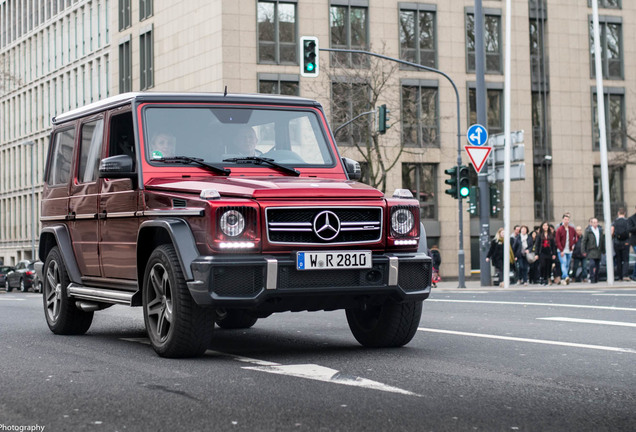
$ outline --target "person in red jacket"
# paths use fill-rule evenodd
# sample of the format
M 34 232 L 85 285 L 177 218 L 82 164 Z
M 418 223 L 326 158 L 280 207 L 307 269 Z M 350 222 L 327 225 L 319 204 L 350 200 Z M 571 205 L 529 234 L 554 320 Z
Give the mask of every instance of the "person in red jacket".
M 555 237 L 561 269 L 561 284 L 569 284 L 570 280 L 568 273 L 574 247 L 578 240 L 575 228 L 569 224 L 570 220 L 570 216 L 568 212 L 563 216 L 561 225 L 557 228 Z

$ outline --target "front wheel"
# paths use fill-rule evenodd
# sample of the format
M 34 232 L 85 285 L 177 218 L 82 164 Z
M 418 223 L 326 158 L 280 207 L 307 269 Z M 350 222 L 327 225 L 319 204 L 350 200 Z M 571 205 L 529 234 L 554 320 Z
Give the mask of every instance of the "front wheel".
M 78 335 L 86 333 L 90 327 L 93 317 L 93 312 L 84 312 L 76 307 L 73 299 L 68 296 L 67 290 L 70 280 L 60 253 L 58 247 L 53 247 L 49 253 L 45 261 L 44 270 L 43 301 L 46 320 L 51 331 L 56 334 L 65 335 Z
M 150 256 L 145 271 L 142 296 L 145 326 L 153 348 L 161 357 L 176 358 L 192 357 L 202 355 L 206 350 L 211 340 L 214 324 L 214 317 L 211 311 L 199 307 L 194 301 L 188 290 L 176 251 L 172 245 L 165 244 L 157 247 Z
M 5 281 L 5 289 L 7 292 L 11 292 L 12 290 L 12 289 L 9 282 L 8 277 Z
M 416 333 L 422 315 L 422 301 L 405 303 L 399 303 L 389 300 L 379 306 L 370 306 L 365 309 L 346 309 L 346 316 L 351 332 L 359 343 L 366 347 L 400 347 L 410 342 Z
M 27 290 L 26 286 L 23 279 L 20 279 L 19 287 L 21 292 L 26 292 Z

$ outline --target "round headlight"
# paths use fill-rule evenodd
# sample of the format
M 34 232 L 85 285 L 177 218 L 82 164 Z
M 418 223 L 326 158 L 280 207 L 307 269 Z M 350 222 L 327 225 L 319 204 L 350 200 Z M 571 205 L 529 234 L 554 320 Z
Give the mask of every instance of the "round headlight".
M 244 231 L 245 225 L 245 219 L 243 215 L 239 211 L 235 210 L 228 210 L 221 216 L 220 223 L 220 228 L 222 232 L 226 235 L 230 237 L 235 237 L 240 235 Z
M 391 225 L 394 232 L 400 235 L 406 235 L 413 229 L 414 225 L 414 217 L 412 212 L 406 209 L 398 209 L 392 213 L 391 220 Z

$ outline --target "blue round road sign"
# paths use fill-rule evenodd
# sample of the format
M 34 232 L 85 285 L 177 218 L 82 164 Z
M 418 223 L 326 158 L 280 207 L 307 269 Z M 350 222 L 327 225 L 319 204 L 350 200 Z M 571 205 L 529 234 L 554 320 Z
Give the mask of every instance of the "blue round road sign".
M 488 137 L 488 133 L 486 128 L 479 124 L 474 124 L 469 127 L 467 134 L 467 138 L 470 144 L 476 146 L 482 146 L 487 143 Z

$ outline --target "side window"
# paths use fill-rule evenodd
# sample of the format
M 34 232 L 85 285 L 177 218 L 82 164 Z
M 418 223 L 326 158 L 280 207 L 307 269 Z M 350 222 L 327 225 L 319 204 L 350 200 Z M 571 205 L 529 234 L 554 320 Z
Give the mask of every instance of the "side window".
M 128 112 L 111 117 L 110 123 L 109 156 L 124 155 L 132 156 L 134 163 L 135 161 L 135 147 L 132 113 Z
M 75 135 L 75 129 L 67 129 L 56 133 L 53 140 L 53 147 L 51 164 L 47 181 L 49 185 L 59 185 L 67 183 L 70 178 L 72 157 Z
M 80 183 L 87 183 L 96 181 L 97 177 L 99 160 L 101 153 L 101 147 L 103 139 L 103 119 L 92 121 L 83 125 L 81 131 L 81 140 L 79 160 L 79 166 L 78 179 Z

